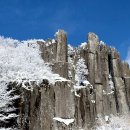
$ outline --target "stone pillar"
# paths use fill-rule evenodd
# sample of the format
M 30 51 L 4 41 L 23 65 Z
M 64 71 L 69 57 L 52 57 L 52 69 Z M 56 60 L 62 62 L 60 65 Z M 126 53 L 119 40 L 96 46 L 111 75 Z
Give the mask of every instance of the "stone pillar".
M 122 66 L 119 54 L 117 52 L 115 49 L 111 49 L 111 53 L 112 59 L 111 58 L 112 62 L 111 60 L 112 66 L 112 73 L 114 84 L 115 89 L 116 93 L 115 94 L 117 107 L 117 111 L 121 114 L 124 113 L 128 113 L 128 106 L 126 98 L 125 84 L 122 76 Z
M 56 61 L 65 62 L 67 62 L 67 39 L 66 32 L 63 30 L 58 30 L 57 34 L 56 32 L 57 47 L 57 52 Z
M 122 73 L 123 71 L 122 76 L 124 79 L 125 85 L 126 95 L 127 101 L 129 108 L 130 111 L 130 68 L 128 63 L 124 62 L 122 64 Z
M 88 42 L 87 46 L 88 50 L 88 63 L 89 79 L 90 83 L 94 86 L 95 92 L 95 97 L 96 105 L 95 107 L 97 116 L 98 115 L 103 115 L 103 89 L 102 76 L 101 61 L 100 48 L 100 44 L 99 39 L 97 35 L 93 33 L 89 33 L 88 36 Z

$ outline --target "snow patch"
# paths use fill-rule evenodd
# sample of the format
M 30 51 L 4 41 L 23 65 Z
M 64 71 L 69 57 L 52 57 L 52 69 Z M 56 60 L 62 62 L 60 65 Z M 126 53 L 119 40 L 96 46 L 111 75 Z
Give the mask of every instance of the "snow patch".
M 52 39 L 52 43 L 56 43 L 55 39 Z
M 68 45 L 68 53 L 69 57 L 71 54 L 72 56 L 74 52 L 74 48 L 69 44 Z
M 101 46 L 102 45 L 107 45 L 102 41 L 100 41 Z
M 85 49 L 85 48 L 87 44 L 87 42 L 82 42 L 84 43 L 81 43 L 80 47 L 84 49 Z
M 50 39 L 44 43 L 46 44 L 44 45 L 49 46 L 56 43 L 56 40 L 54 39 Z
M 89 86 L 89 88 L 93 88 L 93 87 L 88 80 L 83 80 L 85 81 L 81 81 L 82 85 L 74 85 L 74 89 L 79 90 L 80 89 L 85 88 Z
M 123 115 L 125 116 L 114 116 L 108 117 L 110 116 L 105 116 L 105 120 L 104 122 L 101 118 L 100 122 L 101 121 L 99 125 L 98 123 L 98 127 L 97 125 L 95 129 L 98 130 L 130 130 L 130 118 L 126 115 L 127 116 Z
M 53 119 L 59 122 L 61 122 L 67 125 L 67 126 L 75 121 L 73 120 L 75 119 L 65 119 L 58 117 L 54 117 Z
M 17 129 L 5 128 L 0 128 L 0 130 L 15 130 Z
M 114 84 L 112 80 L 112 76 L 109 74 L 109 86 L 111 89 L 112 91 L 114 88 Z
M 105 116 L 105 120 L 106 122 L 109 121 L 109 116 Z
M 34 44 L 38 42 L 38 41 L 43 42 L 45 42 L 45 40 L 41 39 L 31 39 L 27 40 L 24 40 L 20 42 L 23 43 L 28 44 L 26 43 L 30 44 Z
M 92 103 L 95 103 L 95 100 L 91 100 Z

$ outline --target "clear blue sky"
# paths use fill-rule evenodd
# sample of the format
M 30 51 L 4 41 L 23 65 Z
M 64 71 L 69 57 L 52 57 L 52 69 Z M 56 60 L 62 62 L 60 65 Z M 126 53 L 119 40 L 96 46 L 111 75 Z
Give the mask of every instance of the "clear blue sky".
M 86 41 L 86 36 L 88 32 L 94 32 L 99 35 L 100 39 L 107 43 L 108 45 L 115 46 L 121 54 L 123 59 L 125 59 L 127 54 L 128 49 L 130 45 L 130 0 L 0 0 L 0 35 L 7 37 L 11 37 L 16 39 L 23 40 L 33 38 L 41 38 L 45 39 L 49 38 L 53 38 L 55 32 L 59 29 L 64 29 L 68 34 L 68 42 L 75 46 L 82 42 Z

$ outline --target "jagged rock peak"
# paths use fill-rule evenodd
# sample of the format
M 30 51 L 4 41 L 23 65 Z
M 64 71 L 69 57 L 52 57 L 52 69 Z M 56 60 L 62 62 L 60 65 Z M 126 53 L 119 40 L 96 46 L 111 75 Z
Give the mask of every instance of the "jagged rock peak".
M 94 43 L 99 43 L 99 39 L 97 35 L 95 33 L 91 32 L 89 32 L 88 35 L 88 42 L 91 43 L 91 42 Z
M 56 32 L 56 36 L 57 46 L 57 56 L 56 61 L 61 61 L 66 62 L 67 60 L 67 35 L 65 31 L 63 30 L 58 30 L 58 32 Z
M 56 39 L 59 43 L 64 42 L 68 41 L 67 40 L 67 33 L 63 30 L 59 30 L 55 33 Z
M 63 29 L 58 29 L 58 32 L 57 30 L 56 35 L 60 33 L 67 34 Z

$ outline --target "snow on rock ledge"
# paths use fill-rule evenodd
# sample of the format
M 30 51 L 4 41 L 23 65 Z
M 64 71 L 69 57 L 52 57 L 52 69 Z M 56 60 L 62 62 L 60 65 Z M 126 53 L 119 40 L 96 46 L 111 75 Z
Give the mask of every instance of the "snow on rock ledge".
M 55 120 L 59 122 L 61 122 L 67 125 L 67 126 L 75 121 L 73 120 L 75 119 L 65 119 L 58 117 L 54 117 L 53 120 Z
M 86 49 L 85 48 L 87 44 L 87 42 L 83 42 L 82 44 L 81 42 L 80 48 Z

